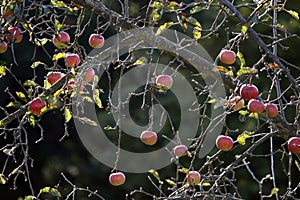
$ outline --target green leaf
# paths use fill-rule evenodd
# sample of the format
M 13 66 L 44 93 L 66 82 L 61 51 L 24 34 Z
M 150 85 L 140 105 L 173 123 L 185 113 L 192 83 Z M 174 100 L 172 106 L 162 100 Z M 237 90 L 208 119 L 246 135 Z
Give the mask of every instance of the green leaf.
M 38 195 L 42 194 L 43 193 L 48 193 L 53 196 L 56 197 L 61 197 L 61 195 L 59 191 L 57 189 L 49 187 L 46 187 L 40 190 Z
M 66 53 L 57 53 L 59 54 L 54 54 L 53 57 L 53 61 L 56 61 L 60 59 L 65 57 L 66 55 Z
M 61 32 L 60 31 L 62 27 L 61 23 L 60 23 L 56 18 L 54 22 L 55 24 L 55 28 L 57 32 Z
M 5 185 L 7 181 L 6 180 L 5 176 L 2 174 L 0 174 L 0 183 L 4 185 L 4 183 Z
M 17 96 L 23 101 L 27 102 L 27 99 L 24 93 L 22 92 L 16 92 Z
M 279 191 L 279 188 L 273 188 L 271 191 L 271 196 L 275 194 Z
M 36 86 L 37 85 L 34 81 L 30 80 L 26 80 L 23 85 L 26 86 Z
M 67 108 L 65 108 L 65 121 L 68 122 L 71 120 L 72 116 L 71 111 Z
M 5 76 L 6 74 L 6 70 L 5 66 L 1 66 L 0 64 L 0 76 Z
M 31 68 L 35 68 L 39 66 L 40 65 L 45 65 L 43 62 L 38 61 L 34 62 L 31 66 Z
M 99 89 L 95 89 L 94 91 L 93 98 L 95 102 L 99 108 L 103 108 L 103 106 L 99 96 L 100 94 L 100 93 Z
M 19 108 L 23 105 L 19 102 L 11 102 L 7 104 L 6 107 L 10 107 Z
M 299 13 L 295 11 L 291 10 L 284 10 L 287 12 L 293 17 L 297 20 L 299 20 Z
M 174 26 L 174 22 L 167 22 L 165 23 L 159 27 L 156 33 L 156 35 L 160 35 L 164 30 L 172 26 L 173 24 Z
M 92 126 L 97 126 L 97 123 L 94 121 L 86 117 L 81 117 L 83 118 L 77 118 L 83 123 L 84 123 L 88 124 Z

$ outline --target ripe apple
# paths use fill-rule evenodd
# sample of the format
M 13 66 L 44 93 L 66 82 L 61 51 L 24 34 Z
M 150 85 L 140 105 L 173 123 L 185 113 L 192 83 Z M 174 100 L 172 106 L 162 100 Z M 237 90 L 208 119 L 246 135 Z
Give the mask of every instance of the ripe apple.
M 109 179 L 110 184 L 114 186 L 119 186 L 125 183 L 126 178 L 124 174 L 121 172 L 117 172 L 110 174 Z
M 235 111 L 239 110 L 244 107 L 244 100 L 239 96 L 237 96 L 229 100 L 229 105 L 231 109 Z
M 67 67 L 69 67 L 78 66 L 80 63 L 80 58 L 78 54 L 74 53 L 67 53 L 65 57 L 65 63 Z
M 249 111 L 258 113 L 262 113 L 265 109 L 265 106 L 263 102 L 259 100 L 255 99 L 251 99 L 248 103 L 247 107 Z
M 222 50 L 219 55 L 220 61 L 224 63 L 229 65 L 233 64 L 236 60 L 236 55 L 234 51 L 228 50 Z
M 60 72 L 49 72 L 47 75 L 47 80 L 51 85 L 58 81 L 61 77 L 62 79 L 62 73 Z
M 0 41 L 0 53 L 5 53 L 7 50 L 7 43 L 4 41 Z
M 291 153 L 300 154 L 300 138 L 298 137 L 291 137 L 288 141 L 288 149 Z
M 171 76 L 167 75 L 159 75 L 156 79 L 156 84 L 158 87 L 162 87 L 162 88 L 167 90 L 171 88 L 173 84 L 173 78 Z
M 22 41 L 23 37 L 23 35 L 21 29 L 17 27 L 9 27 L 8 30 L 9 34 L 10 35 L 6 36 L 7 41 L 9 42 L 20 43 Z
M 258 89 L 255 85 L 249 84 L 243 84 L 240 89 L 240 95 L 244 100 L 248 100 L 257 98 L 257 97 L 259 93 Z
M 95 72 L 94 69 L 90 68 L 85 72 L 83 80 L 84 83 L 87 83 L 93 81 L 95 76 Z
M 74 80 L 69 80 L 66 87 L 68 89 L 66 90 L 73 91 L 76 86 L 76 81 Z M 83 85 L 80 85 L 79 90 L 81 92 L 83 92 L 85 88 L 84 87 Z
M 100 34 L 91 34 L 89 38 L 89 45 L 93 48 L 100 48 L 104 46 L 104 41 L 105 41 L 103 36 Z
M 143 131 L 140 136 L 140 139 L 144 144 L 149 145 L 154 145 L 157 141 L 157 134 L 155 132 L 151 131 Z
M 33 114 L 34 115 L 39 116 L 41 114 L 41 110 L 45 107 L 46 107 L 46 102 L 45 102 L 38 97 L 34 99 L 30 102 L 29 108 Z
M 186 177 L 187 181 L 189 184 L 190 185 L 198 185 L 200 184 L 201 176 L 199 172 L 197 171 L 190 171 L 187 175 Z
M 276 104 L 272 103 L 267 103 L 269 104 L 265 104 L 265 111 L 267 112 L 268 116 L 268 117 L 272 118 L 277 116 L 278 112 L 278 108 Z
M 188 153 L 188 147 L 185 145 L 178 145 L 174 147 L 173 150 L 174 155 L 178 156 L 176 157 L 181 157 L 187 155 Z
M 216 140 L 216 144 L 217 148 L 223 151 L 228 151 L 232 149 L 233 145 L 233 141 L 231 137 L 229 136 L 222 135 L 218 136 Z
M 70 43 L 70 37 L 68 33 L 64 31 L 60 31 L 59 34 L 55 34 L 53 37 L 52 41 L 54 45 L 58 48 L 64 48 L 68 46 L 68 43 Z

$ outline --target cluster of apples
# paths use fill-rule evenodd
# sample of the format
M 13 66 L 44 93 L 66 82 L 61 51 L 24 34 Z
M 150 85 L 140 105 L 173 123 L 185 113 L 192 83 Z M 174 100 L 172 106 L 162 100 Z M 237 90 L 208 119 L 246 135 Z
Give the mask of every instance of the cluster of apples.
M 272 103 L 265 103 L 261 100 L 257 98 L 259 94 L 259 90 L 258 89 L 255 85 L 251 84 L 243 84 L 240 88 L 240 96 L 237 96 L 231 99 L 230 98 L 229 104 L 230 108 L 234 109 L 232 110 L 238 110 L 245 106 L 245 101 L 248 101 L 247 108 L 250 112 L 254 112 L 259 114 L 268 115 L 268 117 L 272 118 L 277 116 L 278 112 L 278 108 L 276 104 Z
M 5 53 L 7 50 L 8 46 L 7 42 L 10 43 L 19 43 L 21 42 L 23 38 L 23 34 L 21 29 L 17 27 L 9 27 L 7 30 L 8 33 L 6 37 L 5 36 L 6 40 L 6 41 L 2 38 L 0 41 L 0 53 Z

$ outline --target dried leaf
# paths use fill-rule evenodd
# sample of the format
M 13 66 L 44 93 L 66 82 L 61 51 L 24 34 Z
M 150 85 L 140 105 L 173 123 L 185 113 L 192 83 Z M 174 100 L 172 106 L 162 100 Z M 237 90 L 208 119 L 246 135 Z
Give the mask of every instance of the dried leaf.
M 72 115 L 70 110 L 67 108 L 65 108 L 65 119 L 66 123 L 70 121 L 72 119 Z

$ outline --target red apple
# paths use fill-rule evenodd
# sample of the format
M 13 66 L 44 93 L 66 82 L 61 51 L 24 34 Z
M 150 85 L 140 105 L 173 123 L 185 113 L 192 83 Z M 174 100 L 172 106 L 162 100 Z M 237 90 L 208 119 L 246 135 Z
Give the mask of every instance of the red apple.
M 251 99 L 248 103 L 247 107 L 249 111 L 258 113 L 262 113 L 265 109 L 265 106 L 263 102 L 259 100 L 255 99 Z
M 49 72 L 47 75 L 47 80 L 51 85 L 58 81 L 61 77 L 62 79 L 62 73 L 60 72 Z
M 65 59 L 65 63 L 67 67 L 69 67 L 78 66 L 80 63 L 80 58 L 78 54 L 72 53 L 67 53 Z
M 38 97 L 34 99 L 30 102 L 29 108 L 33 114 L 34 115 L 39 116 L 41 114 L 41 110 L 45 107 L 46 107 L 46 103 Z
M 170 89 L 172 87 L 173 83 L 173 78 L 171 76 L 167 75 L 159 75 L 156 79 L 156 84 L 158 87 L 162 87 L 164 89 Z
M 217 148 L 223 151 L 228 151 L 232 149 L 233 145 L 233 141 L 231 137 L 229 136 L 222 135 L 218 136 L 216 140 L 216 144 Z
M 76 81 L 74 80 L 69 80 L 66 87 L 68 89 L 66 90 L 73 91 L 76 86 Z M 83 85 L 80 85 L 79 90 L 81 92 L 83 92 L 85 88 L 84 87 Z
M 244 100 L 248 100 L 257 98 L 257 97 L 259 93 L 258 89 L 255 85 L 249 84 L 243 84 L 240 89 L 240 95 Z
M 90 68 L 85 72 L 83 80 L 84 83 L 87 83 L 93 81 L 95 76 L 95 72 L 94 69 Z
M 4 41 L 0 41 L 0 53 L 5 53 L 7 50 L 7 43 Z
M 300 154 L 300 138 L 298 137 L 291 137 L 288 141 L 288 149 L 291 153 Z
M 104 37 L 100 34 L 91 34 L 89 38 L 89 45 L 93 48 L 100 48 L 104 46 Z
M 21 29 L 17 27 L 9 27 L 8 30 L 9 35 L 7 36 L 6 37 L 7 41 L 9 42 L 20 43 L 22 41 L 23 37 L 23 35 Z
M 236 60 L 236 55 L 234 51 L 228 50 L 222 50 L 219 55 L 220 61 L 224 63 L 229 65 L 233 64 Z
M 231 109 L 235 111 L 238 110 L 239 110 L 244 107 L 244 100 L 239 96 L 237 96 L 229 100 L 229 105 Z
M 190 171 L 187 175 L 186 177 L 187 181 L 189 184 L 190 185 L 198 185 L 200 184 L 201 176 L 199 172 L 197 171 Z
M 64 31 L 62 31 L 58 34 L 56 34 L 54 35 L 52 40 L 54 45 L 58 48 L 63 48 L 67 47 L 70 42 L 70 37 L 68 33 Z
M 157 141 L 157 134 L 155 132 L 151 131 L 143 131 L 141 135 L 140 134 L 140 139 L 144 144 L 149 145 L 154 145 Z
M 276 104 L 272 103 L 267 103 L 269 104 L 265 104 L 265 109 L 268 115 L 268 117 L 272 118 L 277 116 L 278 112 L 278 108 Z
M 178 145 L 174 147 L 173 150 L 174 155 L 178 156 L 176 157 L 181 157 L 187 155 L 188 153 L 188 147 L 185 145 Z
M 116 172 L 111 174 L 110 173 L 109 180 L 110 184 L 112 184 L 114 186 L 119 186 L 125 183 L 126 178 L 124 174 L 121 172 Z

